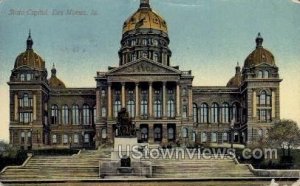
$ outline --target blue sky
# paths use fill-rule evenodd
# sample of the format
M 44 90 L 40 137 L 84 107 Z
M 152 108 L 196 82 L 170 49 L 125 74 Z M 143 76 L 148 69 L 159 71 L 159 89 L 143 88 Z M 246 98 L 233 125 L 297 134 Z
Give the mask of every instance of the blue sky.
M 270 50 L 275 56 L 276 63 L 280 69 L 280 75 L 284 80 L 281 87 L 281 117 L 294 119 L 300 123 L 300 90 L 299 86 L 300 76 L 298 72 L 300 55 L 300 26 L 299 22 L 300 16 L 300 4 L 295 3 L 291 0 L 161 0 L 150 0 L 153 9 L 166 19 L 169 28 L 170 46 L 173 53 L 171 60 L 171 65 L 178 65 L 184 70 L 193 70 L 194 80 L 194 85 L 226 85 L 227 81 L 233 76 L 237 60 L 242 66 L 246 57 L 255 47 L 254 39 L 259 31 L 264 38 L 264 47 Z M 42 0 L 0 0 L 0 112 L 0 139 L 8 140 L 8 88 L 7 84 L 16 56 L 25 50 L 25 42 L 30 28 L 31 30 L 35 51 L 45 59 L 49 73 L 53 63 L 57 65 L 58 75 L 69 87 L 95 87 L 94 77 L 97 71 L 104 71 L 109 66 L 118 66 L 118 56 L 123 22 L 139 7 L 139 0 Z M 76 16 L 66 15 L 51 15 L 62 10 L 65 14 L 67 10 L 73 10 L 86 11 L 87 15 Z M 47 11 L 48 15 L 26 15 L 32 11 L 38 10 Z M 13 11 L 24 11 L 25 15 L 8 15 Z M 91 11 L 97 15 L 90 15 Z

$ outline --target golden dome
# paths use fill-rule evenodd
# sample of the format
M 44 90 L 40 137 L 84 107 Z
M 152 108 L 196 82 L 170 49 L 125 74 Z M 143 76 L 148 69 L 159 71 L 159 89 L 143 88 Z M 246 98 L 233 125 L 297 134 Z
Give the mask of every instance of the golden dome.
M 49 78 L 48 83 L 50 87 L 50 88 L 55 89 L 62 89 L 66 88 L 66 87 L 63 81 L 62 81 L 56 77 L 56 70 L 54 64 L 53 67 L 51 71 L 52 74 L 51 75 L 50 80 Z
M 139 9 L 131 16 L 124 22 L 123 29 L 123 34 L 129 31 L 130 31 L 141 28 L 142 29 L 153 29 L 168 33 L 167 25 L 164 19 L 156 13 L 150 8 L 149 1 L 141 0 L 141 4 Z
M 27 41 L 27 47 L 26 51 L 18 55 L 18 56 L 15 61 L 15 65 L 14 67 L 15 69 L 20 67 L 25 66 L 38 70 L 45 70 L 45 63 L 43 59 L 36 53 L 34 51 L 32 48 L 33 43 L 30 32 L 29 31 L 29 35 Z
M 257 44 L 256 48 L 246 59 L 244 64 L 244 68 L 248 68 L 253 67 L 260 64 L 265 63 L 274 66 L 276 66 L 273 54 L 269 51 L 263 48 L 262 43 L 263 43 L 263 39 L 259 32 L 257 39 L 256 37 L 256 42 Z

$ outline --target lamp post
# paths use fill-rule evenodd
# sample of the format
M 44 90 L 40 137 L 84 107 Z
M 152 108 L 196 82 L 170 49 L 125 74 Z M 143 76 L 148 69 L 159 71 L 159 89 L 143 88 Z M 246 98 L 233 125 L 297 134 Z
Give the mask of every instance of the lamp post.
M 233 149 L 233 139 L 234 125 L 235 121 L 236 120 L 232 119 L 230 125 L 231 139 L 231 149 Z

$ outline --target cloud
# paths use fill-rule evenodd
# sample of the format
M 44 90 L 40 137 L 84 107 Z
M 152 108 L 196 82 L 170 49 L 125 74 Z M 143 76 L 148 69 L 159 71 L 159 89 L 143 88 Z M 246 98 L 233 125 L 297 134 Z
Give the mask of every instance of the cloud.
M 291 0 L 292 2 L 300 4 L 300 0 Z

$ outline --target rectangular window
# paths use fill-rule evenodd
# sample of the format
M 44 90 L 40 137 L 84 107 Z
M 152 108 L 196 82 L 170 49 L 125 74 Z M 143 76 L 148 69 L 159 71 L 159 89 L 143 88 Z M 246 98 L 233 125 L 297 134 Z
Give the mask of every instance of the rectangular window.
M 68 135 L 64 134 L 63 137 L 63 143 L 66 144 L 68 143 Z
M 89 134 L 85 134 L 84 137 L 84 141 L 85 143 L 89 143 L 90 142 L 90 138 Z
M 101 111 L 101 115 L 102 117 L 106 117 L 107 113 L 106 115 L 106 108 L 104 107 L 102 107 Z
M 79 135 L 78 134 L 74 134 L 74 135 L 73 139 L 74 137 L 74 142 L 75 144 L 79 143 Z
M 217 133 L 213 132 L 212 134 L 211 132 L 211 142 L 216 143 L 217 141 Z
M 207 142 L 207 136 L 206 132 L 202 132 L 201 135 L 201 142 Z

